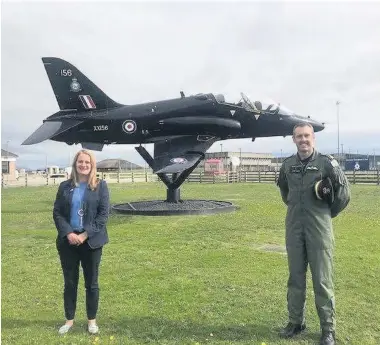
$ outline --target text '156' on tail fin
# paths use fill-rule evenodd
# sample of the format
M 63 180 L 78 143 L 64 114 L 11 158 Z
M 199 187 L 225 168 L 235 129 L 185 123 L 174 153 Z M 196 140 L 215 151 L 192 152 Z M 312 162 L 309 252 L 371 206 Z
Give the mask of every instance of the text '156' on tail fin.
M 74 66 L 68 62 L 59 58 L 51 57 L 43 57 L 42 60 L 61 111 L 76 111 L 81 112 L 99 110 L 113 108 L 117 107 L 121 105 L 110 98 L 89 79 Z

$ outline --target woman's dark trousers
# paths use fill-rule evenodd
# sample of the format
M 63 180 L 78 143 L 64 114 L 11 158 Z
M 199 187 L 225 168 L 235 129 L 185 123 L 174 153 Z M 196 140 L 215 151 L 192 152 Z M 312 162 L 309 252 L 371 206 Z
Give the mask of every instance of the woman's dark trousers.
M 57 239 L 57 247 L 60 258 L 64 279 L 64 302 L 65 316 L 67 320 L 73 320 L 75 315 L 77 298 L 77 292 L 79 277 L 79 263 L 82 266 L 85 284 L 86 294 L 86 306 L 87 316 L 89 320 L 96 318 L 99 300 L 99 291 L 98 280 L 99 268 L 102 252 L 102 248 L 92 249 L 89 246 L 87 242 L 86 242 L 79 246 L 69 244 L 67 237 Z

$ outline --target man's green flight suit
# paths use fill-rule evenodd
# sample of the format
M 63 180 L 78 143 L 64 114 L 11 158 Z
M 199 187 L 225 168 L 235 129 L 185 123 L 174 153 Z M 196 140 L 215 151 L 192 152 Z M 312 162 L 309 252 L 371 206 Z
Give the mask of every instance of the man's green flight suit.
M 315 303 L 320 320 L 321 330 L 326 331 L 335 331 L 335 308 L 333 278 L 333 256 L 334 240 L 332 224 L 332 218 L 336 216 L 346 207 L 350 200 L 350 189 L 348 181 L 335 159 L 331 156 L 319 153 L 315 151 L 306 163 L 302 163 L 298 154 L 292 156 L 285 159 L 281 167 L 278 182 L 282 198 L 287 207 L 286 226 L 286 245 L 288 257 L 289 274 L 287 299 L 288 303 L 289 321 L 294 324 L 304 324 L 304 316 L 306 292 L 306 279 L 307 265 L 310 265 L 315 296 Z M 317 198 L 314 189 L 315 183 L 327 177 L 331 178 L 335 198 L 332 204 Z

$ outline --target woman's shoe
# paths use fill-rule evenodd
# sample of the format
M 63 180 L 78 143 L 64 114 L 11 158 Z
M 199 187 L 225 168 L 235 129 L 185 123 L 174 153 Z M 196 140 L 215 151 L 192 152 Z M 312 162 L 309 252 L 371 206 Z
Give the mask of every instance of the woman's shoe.
M 65 334 L 71 329 L 72 325 L 64 324 L 66 325 L 61 326 L 59 329 L 58 333 L 62 335 Z
M 99 330 L 99 327 L 95 324 L 89 324 L 88 327 L 88 332 L 92 334 L 97 334 Z

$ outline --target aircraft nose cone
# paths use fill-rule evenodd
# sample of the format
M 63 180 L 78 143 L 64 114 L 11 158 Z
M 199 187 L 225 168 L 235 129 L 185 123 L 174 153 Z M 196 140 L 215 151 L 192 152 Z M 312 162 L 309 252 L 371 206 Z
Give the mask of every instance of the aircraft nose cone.
M 325 124 L 314 120 L 310 121 L 310 122 L 312 125 L 314 129 L 314 132 L 318 132 L 323 130 L 325 128 Z
M 312 120 L 310 116 L 307 117 L 305 116 L 296 115 L 292 117 L 291 118 L 292 123 L 297 124 L 301 122 L 307 122 L 313 126 L 314 132 L 318 132 L 321 131 L 325 128 L 325 124 L 321 122 L 319 122 L 313 119 Z

